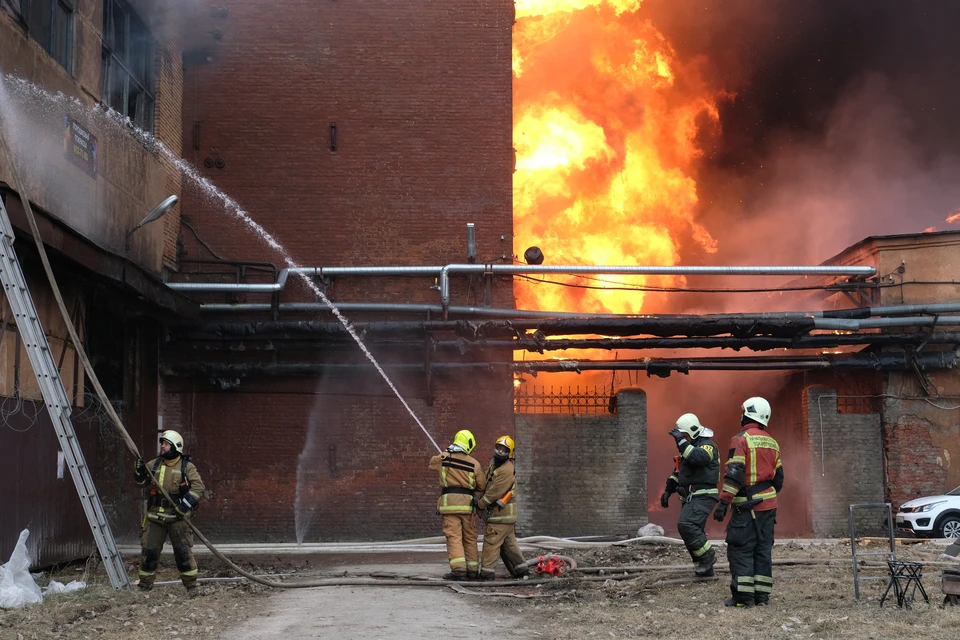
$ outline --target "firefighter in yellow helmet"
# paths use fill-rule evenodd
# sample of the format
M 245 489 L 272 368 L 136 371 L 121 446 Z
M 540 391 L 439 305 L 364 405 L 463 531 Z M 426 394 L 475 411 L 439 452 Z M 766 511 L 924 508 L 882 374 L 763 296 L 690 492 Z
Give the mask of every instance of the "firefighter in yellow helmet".
M 448 580 L 463 580 L 476 578 L 479 566 L 479 556 L 477 544 L 478 533 L 475 512 L 477 491 L 483 491 L 486 486 L 486 480 L 481 466 L 470 454 L 477 443 L 470 430 L 460 430 L 455 436 L 453 443 L 443 452 L 431 458 L 428 466 L 430 470 L 439 472 L 441 492 L 437 505 L 437 513 L 442 516 L 442 527 L 446 542 L 450 568 L 450 572 L 442 576 Z
M 517 517 L 516 497 L 517 485 L 514 460 L 515 442 L 510 436 L 504 435 L 496 439 L 493 458 L 486 473 L 486 489 L 477 506 L 484 515 L 486 524 L 479 578 L 483 580 L 489 580 L 495 577 L 494 567 L 499 556 L 512 576 L 517 577 L 525 576 L 529 572 L 515 535 L 515 525 Z
M 180 577 L 190 596 L 198 595 L 196 586 L 198 569 L 192 550 L 194 533 L 185 520 L 191 517 L 197 508 L 205 489 L 203 482 L 195 466 L 183 452 L 184 442 L 180 434 L 172 430 L 165 430 L 160 437 L 160 456 L 148 462 L 138 458 L 135 467 L 135 479 L 139 485 L 150 487 L 141 534 L 142 551 L 139 575 L 139 589 L 148 592 L 154 584 L 159 559 L 165 540 L 169 535 Z M 168 501 L 149 480 L 151 474 L 175 502 Z

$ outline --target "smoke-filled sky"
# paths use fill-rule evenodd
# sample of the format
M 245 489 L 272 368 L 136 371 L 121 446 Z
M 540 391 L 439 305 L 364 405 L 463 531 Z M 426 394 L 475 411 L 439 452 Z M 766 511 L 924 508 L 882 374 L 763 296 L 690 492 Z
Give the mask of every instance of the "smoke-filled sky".
M 645 0 L 641 8 L 675 48 L 679 58 L 701 58 L 706 80 L 735 95 L 719 103 L 720 129 L 705 129 L 700 142 L 705 153 L 696 177 L 701 204 L 700 220 L 718 240 L 717 262 L 752 257 L 755 264 L 774 258 L 817 263 L 865 236 L 952 228 L 943 220 L 960 208 L 960 91 L 954 78 L 958 60 L 954 26 L 960 23 L 960 3 L 875 0 L 868 2 L 736 0 Z

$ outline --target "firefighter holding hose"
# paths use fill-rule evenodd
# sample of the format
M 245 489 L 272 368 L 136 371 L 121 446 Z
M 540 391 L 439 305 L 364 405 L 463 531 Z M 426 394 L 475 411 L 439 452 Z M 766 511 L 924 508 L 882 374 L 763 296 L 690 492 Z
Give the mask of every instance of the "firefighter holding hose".
M 148 462 L 138 458 L 135 468 L 135 481 L 142 486 L 148 486 L 152 475 L 175 502 L 170 502 L 152 485 L 147 500 L 146 511 L 142 524 L 142 552 L 139 573 L 139 589 L 148 592 L 154 584 L 159 559 L 165 540 L 169 536 L 180 578 L 190 597 L 198 595 L 196 586 L 198 569 L 192 550 L 193 542 L 193 531 L 185 520 L 195 513 L 205 489 L 203 482 L 195 466 L 184 453 L 184 440 L 178 432 L 166 429 L 160 436 L 160 456 Z
M 479 578 L 483 580 L 492 580 L 495 576 L 494 567 L 499 556 L 513 577 L 519 578 L 528 574 L 529 570 L 522 555 L 515 533 L 515 525 L 517 518 L 516 498 L 517 484 L 514 460 L 515 442 L 510 436 L 504 435 L 496 439 L 494 456 L 486 472 L 486 489 L 483 495 L 478 501 L 478 508 L 485 516 L 486 524 Z

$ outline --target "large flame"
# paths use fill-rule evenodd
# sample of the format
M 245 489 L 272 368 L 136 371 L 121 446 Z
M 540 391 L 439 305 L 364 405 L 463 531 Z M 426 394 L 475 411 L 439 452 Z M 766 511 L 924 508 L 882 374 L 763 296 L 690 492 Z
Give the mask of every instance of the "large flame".
M 521 256 L 528 246 L 541 246 L 548 264 L 674 265 L 679 261 L 681 248 L 714 253 L 717 245 L 708 231 L 696 221 L 697 191 L 692 175 L 693 162 L 701 155 L 696 136 L 704 125 L 717 126 L 719 93 L 707 90 L 694 63 L 681 64 L 667 40 L 638 12 L 642 0 L 516 0 L 517 20 L 514 30 L 514 144 L 517 155 L 514 188 L 515 250 Z M 615 287 L 673 283 L 641 277 L 605 276 L 593 279 L 553 276 L 544 279 L 579 285 L 575 288 L 520 280 L 515 288 L 518 308 L 594 312 L 639 313 L 643 308 L 643 292 L 611 289 Z

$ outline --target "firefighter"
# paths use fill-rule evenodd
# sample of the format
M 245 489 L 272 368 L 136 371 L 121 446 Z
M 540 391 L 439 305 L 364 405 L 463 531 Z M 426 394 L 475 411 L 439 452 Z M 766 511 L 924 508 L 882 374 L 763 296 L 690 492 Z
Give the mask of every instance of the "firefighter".
M 513 577 L 520 578 L 528 574 L 529 570 L 520 549 L 515 533 L 515 525 L 517 517 L 516 498 L 517 485 L 514 459 L 515 443 L 510 436 L 505 435 L 497 438 L 493 457 L 486 473 L 486 490 L 478 502 L 478 507 L 481 513 L 485 514 L 485 528 L 482 557 L 479 579 L 484 580 L 492 580 L 495 576 L 494 567 L 499 556 L 510 573 Z
M 441 493 L 437 505 L 437 513 L 442 516 L 442 528 L 446 541 L 450 570 L 443 578 L 449 580 L 475 579 L 478 575 L 479 557 L 477 542 L 478 532 L 475 512 L 476 508 L 476 492 L 486 488 L 486 481 L 481 464 L 469 455 L 475 447 L 475 438 L 469 430 L 461 430 L 456 433 L 453 443 L 444 451 L 430 459 L 429 470 L 439 471 Z
M 743 607 L 768 604 L 772 588 L 772 554 L 778 497 L 784 478 L 778 442 L 766 432 L 772 412 L 769 403 L 761 397 L 752 397 L 743 402 L 741 424 L 745 428 L 732 438 L 718 505 L 714 513 L 714 520 L 723 521 L 732 502 L 733 513 L 727 528 L 726 537 L 731 575 L 731 598 L 724 602 L 725 606 Z
M 148 592 L 154 584 L 159 558 L 166 539 L 169 535 L 180 578 L 190 597 L 198 595 L 196 586 L 198 569 L 192 550 L 193 542 L 193 531 L 185 520 L 191 517 L 198 507 L 205 488 L 202 480 L 195 466 L 184 453 L 184 442 L 180 434 L 172 430 L 165 430 L 160 437 L 160 456 L 148 462 L 138 458 L 135 467 L 135 480 L 141 486 L 149 486 L 151 473 L 173 500 L 173 504 L 165 498 L 156 487 L 151 485 L 146 504 L 146 512 L 142 522 L 142 552 L 139 573 L 139 589 Z
M 680 534 L 695 565 L 695 576 L 708 577 L 714 574 L 713 567 L 716 561 L 716 554 L 705 534 L 704 525 L 717 502 L 720 465 L 719 449 L 709 436 L 713 434 L 703 426 L 696 415 L 688 413 L 681 416 L 669 433 L 675 440 L 679 453 L 675 460 L 675 472 L 667 479 L 665 489 L 660 499 L 661 506 L 667 509 L 670 494 L 679 493 L 682 506 L 677 525 Z

